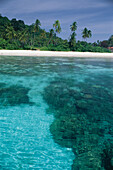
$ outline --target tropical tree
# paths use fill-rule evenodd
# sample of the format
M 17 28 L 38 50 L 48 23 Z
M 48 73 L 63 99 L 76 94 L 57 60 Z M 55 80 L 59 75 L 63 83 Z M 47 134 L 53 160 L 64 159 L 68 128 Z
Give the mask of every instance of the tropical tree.
M 77 23 L 75 22 L 74 21 L 72 25 L 70 25 L 70 28 L 72 32 L 77 30 Z
M 34 25 L 34 30 L 35 34 L 37 32 L 39 32 L 41 24 L 39 20 L 37 19 Z
M 88 29 L 86 28 L 85 27 L 82 33 L 82 38 L 86 39 L 88 36 Z
M 10 40 L 11 41 L 15 39 L 16 37 L 16 32 L 15 32 L 13 27 L 9 25 L 8 27 L 7 25 L 6 32 L 6 38 Z
M 59 20 L 56 20 L 54 24 L 53 23 L 53 27 L 55 27 L 55 31 L 56 33 L 60 33 L 61 32 L 61 28 Z
M 106 48 L 109 46 L 108 42 L 109 41 L 105 40 L 101 42 L 100 46 Z
M 70 48 L 72 51 L 75 50 L 76 42 L 76 38 L 75 40 L 76 33 L 75 32 L 77 29 L 77 23 L 75 22 L 74 21 L 72 25 L 70 25 L 71 33 L 72 31 L 70 38 L 69 44 Z
M 33 40 L 33 44 L 34 46 L 35 36 L 38 31 L 39 32 L 41 24 L 39 20 L 37 19 L 33 27 L 33 36 L 34 34 L 33 38 L 34 36 Z M 32 39 L 32 38 L 31 37 L 31 39 Z
M 97 40 L 97 45 L 100 46 L 100 42 L 101 41 Z
M 11 21 L 11 25 L 12 25 L 15 31 L 23 31 L 24 28 L 25 30 L 25 26 L 24 21 L 20 20 L 17 21 L 16 18 L 13 18 Z
M 70 48 L 73 52 L 75 50 L 76 42 L 76 38 L 75 40 L 76 33 L 74 31 L 71 35 L 69 43 Z
M 110 47 L 113 47 L 113 35 L 109 38 L 108 42 Z
M 49 31 L 49 40 L 48 44 L 50 44 L 50 42 L 54 35 L 54 31 L 55 30 L 51 29 Z
M 29 35 L 28 29 L 23 30 L 25 31 L 20 32 L 18 36 L 19 36 L 19 40 L 22 44 L 23 48 L 24 46 L 24 45 L 28 43 Z
M 89 30 L 86 28 L 85 27 L 82 33 L 82 38 L 86 39 L 86 41 L 88 37 L 89 39 L 92 35 L 91 30 Z
M 40 38 L 41 45 L 43 46 L 47 45 L 46 32 L 44 29 L 42 30 L 41 30 L 39 38 Z M 38 37 L 37 36 L 37 38 L 38 38 Z
M 62 32 L 61 31 L 61 28 L 59 20 L 56 20 L 54 24 L 53 23 L 53 28 L 55 28 L 55 32 L 58 33 Z M 54 39 L 53 44 L 56 46 L 58 43 L 58 37 L 57 39 L 56 34 L 54 34 Z
M 92 33 L 91 30 L 88 30 L 88 38 L 92 37 Z

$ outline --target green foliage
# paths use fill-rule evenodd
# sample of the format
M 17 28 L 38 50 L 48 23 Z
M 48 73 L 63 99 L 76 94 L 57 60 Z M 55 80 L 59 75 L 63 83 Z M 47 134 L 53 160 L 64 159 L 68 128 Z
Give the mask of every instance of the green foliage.
M 109 39 L 108 41 L 109 47 L 113 47 L 113 34 Z
M 7 45 L 8 44 L 6 40 L 2 38 L 0 38 L 0 47 L 1 49 L 5 49 Z
M 105 48 L 112 47 L 113 47 L 113 35 L 107 40 L 103 40 L 105 41 L 100 42 L 100 46 Z
M 54 30 L 52 29 L 50 29 L 49 34 L 49 39 L 48 43 L 49 45 L 51 41 L 54 36 Z
M 49 48 L 45 46 L 43 47 L 41 47 L 40 50 L 43 51 L 49 51 Z
M 17 41 L 14 41 L 11 43 L 8 41 L 4 39 L 0 38 L 0 49 L 10 49 L 11 50 L 16 49 L 14 50 L 19 49 L 20 49 L 21 44 Z
M 34 26 L 34 32 L 38 32 L 40 28 L 41 24 L 39 20 L 37 19 Z
M 71 37 L 69 43 L 69 44 L 71 51 L 75 51 L 76 47 L 76 38 L 75 40 L 76 33 L 74 31 L 71 35 Z
M 103 48 L 99 46 L 96 46 L 90 43 L 84 42 L 86 41 L 80 41 L 82 42 L 78 41 L 76 44 L 75 50 L 81 52 L 109 52 L 111 51 L 106 48 Z
M 25 29 L 25 25 L 23 21 L 21 20 L 17 21 L 15 18 L 11 20 L 11 24 L 13 27 L 15 31 L 23 31 L 21 30 Z
M 84 39 L 89 38 L 92 36 L 91 30 L 89 30 L 86 28 L 85 27 L 82 33 L 82 36 Z
M 61 28 L 59 20 L 56 20 L 54 24 L 53 23 L 53 27 L 55 27 L 55 31 L 56 33 L 60 33 L 61 32 Z
M 70 28 L 72 32 L 77 30 L 77 23 L 75 22 L 74 21 L 72 25 L 70 25 Z
M 70 30 L 71 28 L 72 33 L 70 37 L 69 46 L 71 51 L 75 51 L 76 41 L 75 37 L 76 35 L 75 31 L 77 30 L 77 23 L 75 22 L 74 21 L 72 25 L 70 25 Z
M 61 32 L 61 28 L 59 20 L 56 20 L 54 24 L 53 25 L 54 29 L 50 29 L 50 30 L 51 31 L 47 32 L 43 29 L 40 28 L 41 24 L 39 20 L 37 19 L 35 23 L 31 25 L 25 25 L 24 21 L 20 20 L 16 20 L 14 17 L 12 20 L 10 20 L 6 17 L 2 17 L 0 14 L 0 49 L 8 49 L 12 50 L 15 49 L 28 49 L 26 50 L 33 49 L 47 50 L 56 51 L 79 51 L 102 52 L 111 52 L 106 48 L 108 47 L 112 47 L 113 45 L 113 35 L 110 37 L 108 41 L 106 39 L 106 41 L 90 44 L 92 43 L 80 42 L 81 41 L 76 42 L 76 34 L 75 32 L 77 28 L 77 23 L 75 22 L 74 21 L 72 25 L 70 25 L 71 33 L 70 40 L 64 40 L 56 36 L 56 34 Z M 85 28 L 82 34 L 83 34 L 83 38 L 88 38 L 92 36 L 91 33 L 91 31 L 86 28 Z
M 10 40 L 11 41 L 15 39 L 16 37 L 16 33 L 13 27 L 11 26 L 7 26 L 6 31 L 6 39 Z

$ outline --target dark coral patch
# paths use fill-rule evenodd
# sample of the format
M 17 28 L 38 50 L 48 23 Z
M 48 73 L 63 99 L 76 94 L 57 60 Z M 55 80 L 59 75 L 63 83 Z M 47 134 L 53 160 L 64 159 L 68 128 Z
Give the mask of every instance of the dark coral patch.
M 22 86 L 16 85 L 15 85 L 8 87 L 4 84 L 5 85 L 1 84 L 3 85 L 0 85 L 0 102 L 1 106 L 14 106 L 22 104 L 32 104 L 29 100 L 28 94 L 29 90 L 29 89 Z
M 56 143 L 60 144 L 64 147 L 72 148 L 74 153 L 75 153 L 76 157 L 73 163 L 72 168 L 73 170 L 78 169 L 83 170 L 88 169 L 88 170 L 92 169 L 99 170 L 97 169 L 107 170 L 113 168 L 113 154 L 112 156 L 113 151 L 112 144 L 108 141 L 113 141 L 113 125 L 112 127 L 113 120 L 112 118 L 113 108 L 112 106 L 113 96 L 110 90 L 99 83 L 97 77 L 94 82 L 90 79 L 83 83 L 79 83 L 78 85 L 73 83 L 74 81 L 67 80 L 63 79 L 59 79 L 50 83 L 49 87 L 46 87 L 43 95 L 45 99 L 49 106 L 50 112 L 54 113 L 55 119 L 50 128 L 50 130 Z M 105 148 L 106 143 L 109 143 L 109 147 Z M 109 148 L 112 150 L 109 151 Z

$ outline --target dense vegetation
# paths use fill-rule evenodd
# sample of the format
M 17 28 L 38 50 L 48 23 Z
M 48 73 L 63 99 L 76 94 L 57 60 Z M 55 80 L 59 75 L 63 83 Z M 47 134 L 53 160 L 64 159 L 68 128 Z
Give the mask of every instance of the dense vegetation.
M 88 44 L 86 40 L 92 36 L 91 30 L 86 29 L 85 27 L 83 31 L 81 34 L 85 41 L 76 41 L 76 35 L 75 31 L 77 30 L 77 24 L 75 21 L 70 27 L 71 31 L 70 40 L 62 40 L 64 39 L 58 37 L 57 34 L 61 32 L 61 28 L 59 20 L 55 21 L 54 25 L 53 23 L 53 28 L 48 32 L 47 32 L 43 29 L 41 29 L 41 24 L 39 20 L 37 19 L 35 23 L 29 26 L 24 23 L 24 21 L 15 19 L 10 20 L 6 17 L 4 17 L 0 15 L 0 49 L 11 49 L 9 50 L 18 49 L 38 49 L 43 50 L 62 51 L 81 51 L 86 52 L 84 51 L 97 52 L 111 52 L 106 48 L 113 46 L 113 36 L 110 37 L 110 39 L 102 42 L 89 43 Z

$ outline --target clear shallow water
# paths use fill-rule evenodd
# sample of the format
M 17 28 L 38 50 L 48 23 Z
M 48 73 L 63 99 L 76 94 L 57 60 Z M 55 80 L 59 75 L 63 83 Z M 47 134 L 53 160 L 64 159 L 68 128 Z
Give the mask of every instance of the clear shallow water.
M 113 59 L 101 59 L 59 58 L 53 58 L 21 57 L 0 57 L 0 104 L 1 102 L 0 109 L 0 168 L 3 169 L 57 169 L 71 169 L 71 166 L 75 157 L 70 147 L 63 147 L 58 144 L 54 142 L 52 135 L 50 132 L 50 126 L 54 120 L 54 117 L 51 109 L 51 114 L 47 114 L 47 109 L 50 107 L 47 102 L 43 97 L 45 92 L 47 93 L 50 92 L 45 90 L 48 86 L 52 94 L 53 86 L 49 86 L 52 82 L 56 88 L 57 86 L 63 89 L 75 90 L 78 92 L 83 94 L 83 90 L 85 90 L 86 100 L 87 102 L 88 98 L 94 98 L 96 102 L 96 100 L 101 97 L 102 99 L 100 103 L 101 107 L 101 111 L 97 109 L 95 112 L 100 112 L 111 107 L 113 92 Z M 112 115 L 112 109 L 110 113 L 109 111 L 106 116 L 101 119 L 101 126 L 107 126 L 106 131 L 110 128 L 113 122 Z M 107 96 L 100 96 L 100 92 L 95 98 L 95 93 L 96 93 L 102 89 L 102 95 L 105 90 L 110 97 L 111 103 L 108 101 L 109 105 L 102 107 L 105 101 L 109 98 L 107 97 L 104 101 L 103 98 Z M 112 140 L 113 138 L 112 134 L 107 132 L 98 140 L 101 141 L 104 135 L 107 140 Z M 93 88 L 100 89 L 92 93 L 92 90 L 90 94 L 87 92 L 90 87 L 93 91 Z M 97 114 L 94 118 L 95 120 L 98 116 Z M 88 111 L 89 117 L 91 117 L 90 113 Z M 66 105 L 69 103 L 67 101 Z M 60 140 L 63 141 L 63 138 Z
M 44 60 L 40 61 L 40 57 L 35 61 L 39 62 L 36 64 L 33 62 L 28 64 L 32 58 L 28 58 L 24 63 L 24 57 L 21 61 L 19 57 L 15 58 L 6 57 L 5 59 L 1 58 L 0 67 L 1 72 L 0 77 L 0 83 L 5 83 L 5 87 L 1 85 L 0 89 L 7 89 L 6 93 L 1 90 L 2 98 L 4 97 L 4 102 L 1 102 L 0 109 L 0 169 L 70 169 L 74 158 L 74 154 L 70 148 L 63 148 L 56 144 L 53 139 L 49 129 L 51 124 L 54 119 L 52 115 L 46 114 L 46 109 L 48 108 L 47 104 L 43 101 L 42 94 L 43 90 L 47 85 L 54 77 L 57 73 L 52 73 L 47 69 L 45 67 Z M 34 102 L 32 104 L 21 102 L 15 105 L 15 98 L 12 102 L 8 99 L 14 97 L 6 94 L 10 92 L 10 88 L 12 85 L 17 87 L 17 85 L 21 87 L 28 88 L 28 94 L 30 102 Z M 17 97 L 22 98 L 17 91 Z M 17 62 L 20 61 L 20 63 Z

